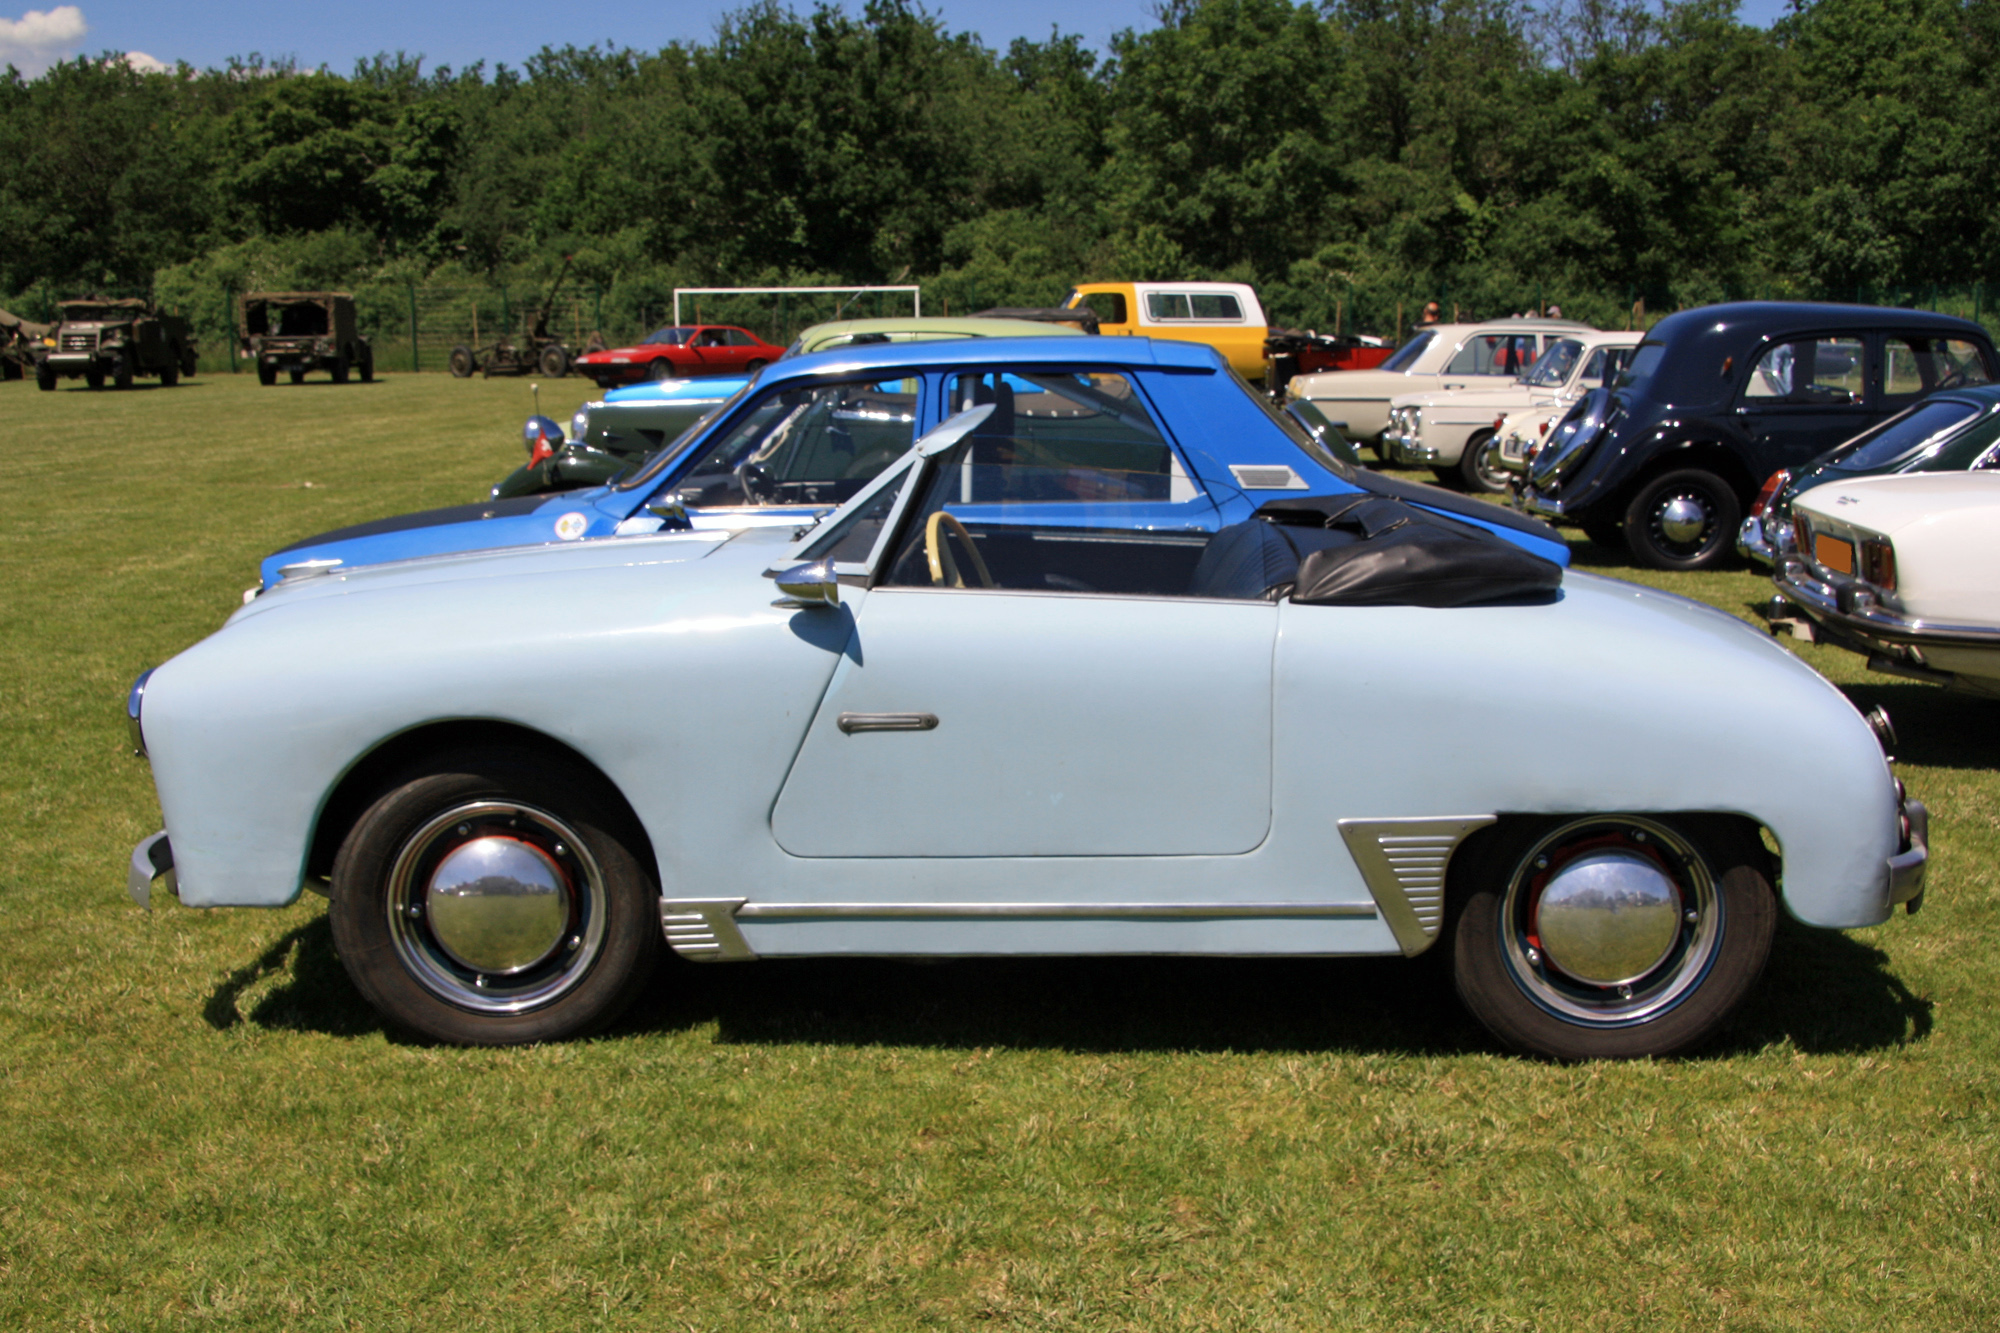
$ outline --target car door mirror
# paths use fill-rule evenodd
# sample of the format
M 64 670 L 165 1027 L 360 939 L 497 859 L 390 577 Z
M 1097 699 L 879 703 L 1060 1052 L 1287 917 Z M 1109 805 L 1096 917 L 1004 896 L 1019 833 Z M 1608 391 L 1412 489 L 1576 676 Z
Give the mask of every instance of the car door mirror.
M 777 572 L 774 576 L 777 588 L 784 596 L 774 601 L 773 606 L 789 608 L 838 607 L 839 602 L 839 585 L 831 563 L 825 560 L 797 565 Z

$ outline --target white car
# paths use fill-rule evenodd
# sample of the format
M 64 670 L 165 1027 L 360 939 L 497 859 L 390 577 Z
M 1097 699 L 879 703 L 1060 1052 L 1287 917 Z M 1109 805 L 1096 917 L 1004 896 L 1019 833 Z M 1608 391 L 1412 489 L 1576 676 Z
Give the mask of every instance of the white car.
M 1502 388 L 1530 367 L 1553 339 L 1596 332 L 1587 325 L 1563 320 L 1535 319 L 1504 319 L 1478 323 L 1443 324 L 1417 330 L 1385 363 L 1372 370 L 1336 371 L 1297 377 L 1288 385 L 1291 396 L 1309 400 L 1330 419 L 1342 425 L 1351 440 L 1377 440 L 1388 426 L 1390 401 L 1399 395 L 1437 389 Z
M 1499 465 L 1498 420 L 1508 412 L 1527 408 L 1564 409 L 1590 389 L 1604 386 L 1623 366 L 1642 337 L 1638 332 L 1608 332 L 1549 338 L 1539 358 L 1518 379 L 1502 386 L 1449 390 L 1441 388 L 1399 395 L 1391 400 L 1390 423 L 1381 443 L 1385 461 L 1430 467 L 1443 479 L 1455 479 L 1476 492 L 1499 493 L 1508 489 L 1509 472 Z
M 1989 696 L 2000 696 L 2000 471 L 1910 473 L 1885 475 L 1815 487 L 1792 501 L 1795 547 L 1780 558 L 1774 577 L 1784 607 L 1772 606 L 1774 624 L 1795 608 L 1811 622 L 1811 637 L 1863 654 L 1874 671 L 1938 683 Z

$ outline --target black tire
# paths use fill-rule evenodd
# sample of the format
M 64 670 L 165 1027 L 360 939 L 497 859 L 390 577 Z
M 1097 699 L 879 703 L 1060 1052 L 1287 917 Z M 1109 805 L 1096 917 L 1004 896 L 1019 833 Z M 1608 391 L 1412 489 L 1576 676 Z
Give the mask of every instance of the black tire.
M 1741 504 L 1734 490 L 1724 479 L 1702 469 L 1682 469 L 1660 475 L 1640 487 L 1624 514 L 1623 539 L 1634 560 L 1644 567 L 1667 570 L 1695 570 L 1720 564 L 1730 556 L 1741 519 Z
M 1704 1039 L 1734 1011 L 1762 973 L 1778 917 L 1766 853 L 1750 829 L 1725 817 L 1604 815 L 1574 819 L 1512 819 L 1476 835 L 1454 858 L 1450 873 L 1453 921 L 1449 943 L 1456 987 L 1468 1010 L 1504 1043 L 1521 1052 L 1559 1060 L 1647 1058 L 1682 1051 Z M 1559 965 L 1548 908 L 1564 867 L 1588 856 L 1619 863 L 1628 879 L 1655 871 L 1653 883 L 1672 886 L 1657 901 L 1634 908 L 1630 893 L 1620 902 L 1626 921 L 1640 921 L 1651 935 L 1636 940 L 1644 957 L 1659 943 L 1665 950 L 1634 976 L 1583 981 Z M 1600 936 L 1578 934 L 1573 924 L 1566 949 L 1602 948 Z M 1586 915 L 1600 910 L 1585 897 Z
M 255 369 L 260 384 L 267 387 L 275 386 L 277 378 L 277 367 L 260 362 Z
M 495 747 L 452 754 L 381 795 L 350 832 L 335 859 L 329 912 L 335 948 L 358 989 L 388 1020 L 439 1040 L 467 1045 L 502 1045 L 567 1039 L 587 1034 L 614 1020 L 644 988 L 664 948 L 658 913 L 658 890 L 635 850 L 645 845 L 616 793 L 597 775 L 579 764 L 517 749 Z M 482 973 L 462 960 L 467 941 L 487 950 L 500 947 L 459 920 L 456 953 L 432 923 L 442 903 L 461 913 L 477 896 L 433 895 L 428 888 L 449 855 L 476 843 L 502 848 L 525 865 L 545 867 L 550 892 L 500 900 L 558 914 L 554 931 L 522 946 L 519 927 L 489 898 L 487 911 L 499 913 L 519 957 L 540 949 L 528 963 Z
M 36 369 L 36 383 L 39 390 L 44 391 L 52 391 L 56 388 L 57 377 L 53 369 L 44 364 L 38 363 Z
M 331 382 L 338 385 L 343 385 L 348 382 L 350 371 L 350 358 L 349 351 L 346 347 L 342 347 L 337 354 L 333 364 L 330 368 Z
M 744 371 L 746 375 L 753 376 L 769 363 L 763 359 L 752 359 L 745 364 Z
M 359 378 L 362 383 L 372 383 L 374 378 L 374 370 L 371 345 L 364 342 L 359 349 L 358 372 Z
M 129 390 L 132 386 L 134 372 L 130 354 L 118 356 L 114 361 L 111 370 L 111 379 L 116 389 Z
M 100 390 L 104 387 L 106 380 L 106 374 L 101 365 L 94 363 L 83 371 L 86 387 L 93 390 Z
M 160 382 L 163 387 L 177 387 L 180 377 L 180 368 L 177 362 L 170 359 L 160 372 Z
M 1587 539 L 1596 545 L 1616 550 L 1625 549 L 1622 524 L 1618 521 L 1591 520 L 1581 522 L 1579 525 Z
M 648 377 L 651 381 L 662 382 L 675 378 L 676 370 L 673 362 L 665 357 L 661 357 L 652 362 L 648 369 Z
M 1511 474 L 1498 465 L 1500 441 L 1495 431 L 1487 430 L 1475 434 L 1468 440 L 1457 466 L 1458 480 L 1467 492 L 1477 494 L 1506 494 L 1510 488 Z
M 471 349 L 463 345 L 452 347 L 449 355 L 448 364 L 451 375 L 458 378 L 469 378 L 477 368 L 476 359 Z
M 297 386 L 303 383 L 308 373 L 307 369 L 302 366 L 287 367 L 287 373 L 290 384 Z
M 538 358 L 538 367 L 543 376 L 551 378 L 562 378 L 568 375 L 570 368 L 570 359 L 564 348 L 556 344 L 550 344 L 543 347 Z

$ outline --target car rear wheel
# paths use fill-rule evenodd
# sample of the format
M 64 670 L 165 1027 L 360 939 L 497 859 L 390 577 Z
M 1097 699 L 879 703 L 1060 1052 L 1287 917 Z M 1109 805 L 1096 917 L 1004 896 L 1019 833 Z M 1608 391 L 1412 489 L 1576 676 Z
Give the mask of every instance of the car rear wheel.
M 469 378 L 477 368 L 475 356 L 470 348 L 463 345 L 452 347 L 448 359 L 448 364 L 451 375 L 460 378 Z
M 1474 435 L 1467 443 L 1458 465 L 1458 478 L 1468 492 L 1484 494 L 1504 494 L 1510 489 L 1511 474 L 1499 465 L 1501 443 L 1495 431 L 1487 431 Z
M 1469 1010 L 1501 1040 L 1517 1050 L 1559 1060 L 1638 1058 L 1671 1054 L 1703 1040 L 1735 1009 L 1763 970 L 1776 926 L 1776 905 L 1763 846 L 1741 822 L 1710 815 L 1675 819 L 1611 813 L 1570 819 L 1508 821 L 1470 840 L 1451 868 L 1454 904 L 1451 955 L 1458 992 Z
M 673 362 L 663 357 L 652 362 L 648 369 L 648 377 L 654 381 L 666 381 L 675 378 L 675 368 Z
M 1659 569 L 1692 570 L 1720 564 L 1730 553 L 1741 518 L 1741 505 L 1732 487 L 1717 475 L 1701 469 L 1683 469 L 1661 475 L 1642 486 L 1625 511 L 1622 537 L 1635 560 L 1643 566 Z
M 744 369 L 746 374 L 750 375 L 754 375 L 768 364 L 766 360 L 760 358 L 751 360 L 746 363 Z
M 361 383 L 372 383 L 374 378 L 374 371 L 371 345 L 365 343 L 359 348 L 358 361 L 358 373 Z
M 517 749 L 483 749 L 452 755 L 383 794 L 362 817 L 341 846 L 332 875 L 330 918 L 336 949 L 355 986 L 387 1019 L 439 1040 L 474 1046 L 563 1040 L 591 1032 L 617 1018 L 644 986 L 663 949 L 656 888 L 635 850 L 645 845 L 614 791 L 583 765 Z
M 36 381 L 38 389 L 42 391 L 52 391 L 56 388 L 57 377 L 53 369 L 44 364 L 38 364 L 36 368 Z
M 306 378 L 307 372 L 304 367 L 296 366 L 288 368 L 287 372 L 289 381 L 292 385 L 302 384 Z
M 348 349 L 343 346 L 337 354 L 330 370 L 331 382 L 338 385 L 347 384 L 350 374 L 350 357 Z
M 130 355 L 120 355 L 113 363 L 111 376 L 114 387 L 120 390 L 129 390 L 132 386 L 134 372 Z

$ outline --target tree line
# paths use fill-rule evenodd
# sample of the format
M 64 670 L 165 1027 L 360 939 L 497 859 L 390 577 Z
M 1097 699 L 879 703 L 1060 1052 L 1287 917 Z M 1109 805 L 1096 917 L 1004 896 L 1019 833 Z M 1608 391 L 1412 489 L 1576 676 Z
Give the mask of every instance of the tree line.
M 148 288 L 168 274 L 179 284 L 309 286 L 550 274 L 565 255 L 583 282 L 645 297 L 681 284 L 923 282 L 927 308 L 1051 303 L 1079 278 L 1211 277 L 1254 281 L 1283 322 L 1386 326 L 1391 302 L 1426 295 L 1483 316 L 1547 300 L 1607 323 L 1639 299 L 1657 308 L 1740 296 L 1858 297 L 1967 286 L 1984 277 L 1995 240 L 2000 0 L 1811 0 L 1767 31 L 1738 22 L 1732 0 L 1562 0 L 1548 7 L 1507 0 L 1166 0 L 1152 29 L 1118 33 L 1106 58 L 1063 32 L 995 51 L 906 0 L 797 11 L 768 0 L 730 14 L 713 42 L 659 49 L 547 48 L 520 67 L 432 68 L 402 53 L 365 60 L 348 76 L 247 56 L 220 69 L 143 73 L 115 60 L 76 58 L 34 79 L 0 79 L 0 301 L 7 293 Z

